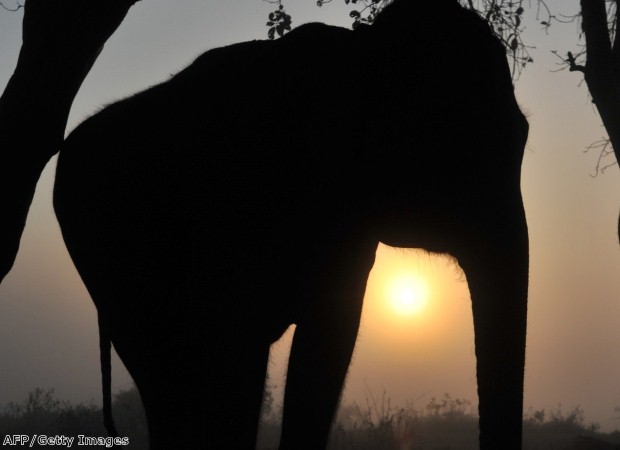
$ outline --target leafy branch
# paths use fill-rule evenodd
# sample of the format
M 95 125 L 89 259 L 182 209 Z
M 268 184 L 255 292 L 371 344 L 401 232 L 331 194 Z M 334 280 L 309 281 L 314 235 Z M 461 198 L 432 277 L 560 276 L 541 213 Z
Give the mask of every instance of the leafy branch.
M 353 29 L 362 24 L 366 24 L 367 25 L 372 24 L 380 12 L 387 6 L 392 3 L 393 0 L 344 0 L 345 4 L 360 5 L 361 9 L 359 10 L 352 10 L 349 15 L 354 21 L 352 25 Z M 321 0 L 318 0 L 317 5 L 320 6 L 325 2 Z
M 475 12 L 489 23 L 492 30 L 505 47 L 510 60 L 513 71 L 513 78 L 518 78 L 523 68 L 529 63 L 534 62 L 529 50 L 535 48 L 526 44 L 521 37 L 525 28 L 523 24 L 524 0 L 459 0 L 463 6 Z M 352 28 L 372 24 L 381 11 L 393 2 L 393 0 L 344 0 L 345 4 L 355 6 L 348 15 L 353 19 Z M 262 0 L 279 5 L 278 9 L 269 14 L 269 21 L 267 22 L 269 39 L 273 39 L 276 33 L 281 36 L 290 30 L 291 17 L 285 13 L 281 0 Z M 544 28 L 548 29 L 553 21 L 564 21 L 561 17 L 557 17 L 553 15 L 544 0 L 537 0 L 537 19 Z M 317 6 L 322 6 L 334 0 L 317 0 Z
M 268 15 L 268 20 L 266 24 L 268 28 L 268 38 L 273 41 L 276 33 L 280 37 L 291 30 L 292 17 L 285 12 L 285 10 L 281 0 L 263 0 L 270 3 L 278 5 L 277 9 Z

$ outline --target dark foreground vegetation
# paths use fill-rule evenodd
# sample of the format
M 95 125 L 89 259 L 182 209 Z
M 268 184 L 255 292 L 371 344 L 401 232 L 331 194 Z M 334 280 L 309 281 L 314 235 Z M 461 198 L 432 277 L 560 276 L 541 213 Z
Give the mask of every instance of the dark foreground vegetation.
M 370 402 L 364 407 L 355 404 L 342 406 L 330 443 L 329 450 L 477 450 L 477 420 L 468 401 L 445 396 L 440 399 L 433 398 L 422 408 L 409 405 L 403 408 L 392 408 L 388 399 L 384 398 L 378 402 Z M 56 398 L 53 390 L 35 389 L 23 402 L 4 405 L 0 410 L 0 446 L 7 435 L 39 435 L 76 437 L 80 435 L 95 437 L 107 436 L 102 425 L 101 409 L 93 404 L 74 405 Z M 578 407 L 564 413 L 561 409 L 530 411 L 526 416 L 524 427 L 524 450 L 620 450 L 620 431 L 609 433 L 599 432 L 597 424 L 585 424 L 583 411 Z M 114 404 L 114 415 L 120 435 L 129 437 L 129 445 L 121 448 L 136 449 L 147 449 L 147 437 L 146 424 L 138 393 L 134 388 L 116 394 Z M 273 450 L 277 448 L 278 425 L 277 412 L 268 396 L 260 439 L 259 450 Z M 105 446 L 78 446 L 76 442 L 73 448 L 105 448 Z M 35 445 L 29 448 L 44 448 Z

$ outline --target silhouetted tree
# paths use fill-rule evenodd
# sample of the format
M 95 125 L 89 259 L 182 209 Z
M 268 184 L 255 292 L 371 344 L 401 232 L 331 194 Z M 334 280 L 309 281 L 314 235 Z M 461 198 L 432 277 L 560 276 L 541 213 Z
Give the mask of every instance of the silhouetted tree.
M 74 97 L 107 40 L 121 23 L 130 6 L 138 0 L 28 0 L 24 7 L 23 32 L 22 44 L 16 68 L 0 99 L 0 203 L 2 210 L 2 219 L 0 223 L 0 281 L 4 278 L 13 265 L 28 212 L 40 174 L 50 158 L 57 152 L 62 142 L 69 113 Z M 21 2 L 13 8 L 4 5 L 5 9 L 22 9 Z
M 618 17 L 617 0 L 581 0 L 582 29 L 585 40 L 585 49 L 576 56 L 569 52 L 566 60 L 571 70 L 583 72 L 587 86 L 609 136 L 609 141 L 602 140 L 602 156 L 609 152 L 609 143 L 613 149 L 617 161 L 620 160 L 620 41 L 616 32 Z M 581 63 L 579 59 L 585 59 L 585 63 Z
M 14 263 L 30 206 L 40 174 L 51 157 L 57 153 L 63 140 L 71 105 L 83 81 L 90 70 L 106 42 L 123 20 L 128 10 L 138 0 L 28 0 L 24 7 L 22 44 L 16 68 L 0 98 L 0 207 L 3 215 L 0 224 L 0 282 L 4 279 Z M 104 410 L 107 422 L 111 422 L 111 403 L 109 395 L 104 398 Z M 19 3 L 14 9 L 21 9 L 23 4 Z M 109 360 L 101 362 L 109 364 Z

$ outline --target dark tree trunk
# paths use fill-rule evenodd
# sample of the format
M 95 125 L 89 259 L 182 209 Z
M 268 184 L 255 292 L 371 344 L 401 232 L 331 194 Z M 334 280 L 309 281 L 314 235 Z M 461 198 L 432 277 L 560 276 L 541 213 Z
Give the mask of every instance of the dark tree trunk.
M 580 70 L 584 72 L 587 86 L 607 131 L 617 160 L 620 161 L 620 37 L 617 32 L 613 44 L 609 34 L 605 0 L 581 0 L 582 16 L 582 25 L 586 41 L 587 61 L 585 67 L 572 65 L 573 70 Z
M 0 100 L 0 207 L 2 211 L 0 222 L 0 281 L 4 278 L 13 265 L 28 212 L 40 174 L 48 161 L 58 150 L 63 138 L 70 109 L 76 94 L 107 40 L 121 23 L 130 7 L 136 0 L 26 0 L 23 23 L 23 40 L 16 68 Z

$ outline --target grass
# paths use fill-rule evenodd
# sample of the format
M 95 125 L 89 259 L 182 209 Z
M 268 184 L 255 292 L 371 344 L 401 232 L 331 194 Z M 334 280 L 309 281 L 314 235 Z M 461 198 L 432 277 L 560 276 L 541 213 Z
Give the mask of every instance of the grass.
M 454 399 L 447 394 L 440 398 L 432 398 L 424 408 L 417 408 L 410 402 L 403 408 L 393 408 L 389 399 L 384 395 L 380 402 L 368 401 L 364 407 L 357 404 L 345 405 L 340 408 L 330 439 L 329 450 L 477 450 L 477 419 L 468 400 Z M 27 434 L 76 436 L 82 434 L 89 436 L 106 436 L 102 423 L 101 409 L 93 404 L 74 405 L 56 398 L 53 390 L 36 389 L 21 403 L 9 403 L 0 409 L 0 439 L 7 435 Z M 583 411 L 577 406 L 566 413 L 560 407 L 555 410 L 531 410 L 526 414 L 524 422 L 524 450 L 620 450 L 620 431 L 601 433 L 596 424 L 585 424 Z M 139 396 L 135 388 L 115 394 L 114 415 L 121 436 L 128 436 L 130 445 L 122 448 L 141 450 L 147 448 L 147 429 Z M 267 408 L 270 413 L 264 418 L 258 449 L 263 450 L 276 450 L 279 430 L 275 408 Z

